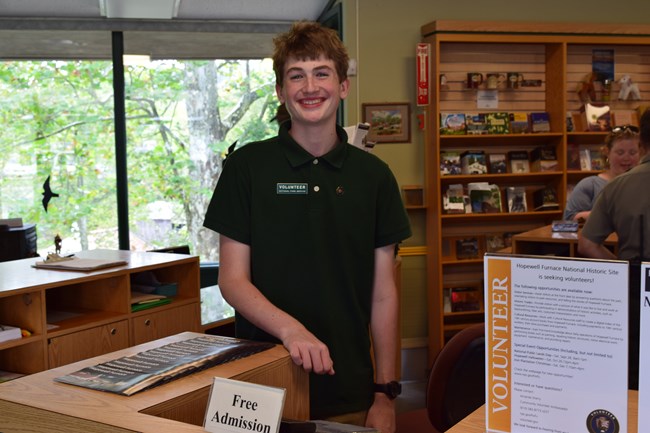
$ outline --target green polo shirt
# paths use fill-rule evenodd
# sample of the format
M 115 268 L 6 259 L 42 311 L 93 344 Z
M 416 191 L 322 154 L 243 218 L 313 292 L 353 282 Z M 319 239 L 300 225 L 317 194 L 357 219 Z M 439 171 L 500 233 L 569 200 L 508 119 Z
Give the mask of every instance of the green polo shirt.
M 297 144 L 289 134 L 290 121 L 281 126 L 278 136 L 265 141 L 247 144 L 228 157 L 206 214 L 204 226 L 250 246 L 252 283 L 273 303 L 297 319 L 329 347 L 336 372 L 333 376 L 310 375 L 311 418 L 319 418 L 367 409 L 373 400 L 373 375 L 368 328 L 370 320 L 375 248 L 397 243 L 410 236 L 410 227 L 396 180 L 387 165 L 375 156 L 348 144 L 340 144 L 323 157 L 314 157 Z M 238 315 L 236 325 L 238 338 L 277 341 Z M 342 128 L 336 128 L 341 143 L 347 143 L 347 136 Z

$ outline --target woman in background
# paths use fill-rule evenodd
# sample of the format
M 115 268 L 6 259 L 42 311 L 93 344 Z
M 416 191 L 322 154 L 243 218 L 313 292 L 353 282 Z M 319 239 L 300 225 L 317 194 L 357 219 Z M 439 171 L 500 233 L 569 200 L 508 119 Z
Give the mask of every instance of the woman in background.
M 606 138 L 603 150 L 607 166 L 606 170 L 598 174 L 584 178 L 578 182 L 568 198 L 564 214 L 564 220 L 570 220 L 585 221 L 588 217 L 599 193 L 608 182 L 638 164 L 640 159 L 639 128 L 632 125 L 625 125 L 619 127 L 615 127 Z

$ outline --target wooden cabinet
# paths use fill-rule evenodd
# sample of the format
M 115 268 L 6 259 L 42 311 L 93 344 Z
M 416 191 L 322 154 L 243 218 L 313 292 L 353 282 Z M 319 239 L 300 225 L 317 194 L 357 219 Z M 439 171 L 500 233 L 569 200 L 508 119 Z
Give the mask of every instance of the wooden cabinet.
M 199 307 L 198 303 L 193 302 L 188 304 L 174 308 L 167 309 L 163 307 L 145 311 L 131 319 L 133 332 L 133 344 L 139 344 L 179 333 L 185 331 L 198 331 L 199 329 L 196 318 L 201 313 L 197 310 Z
M 493 235 L 512 235 L 550 224 L 554 220 L 561 219 L 569 187 L 596 171 L 575 169 L 569 162 L 569 151 L 577 146 L 598 148 L 608 132 L 588 132 L 581 130 L 569 130 L 568 113 L 580 111 L 583 104 L 576 91 L 584 77 L 591 72 L 597 53 L 611 54 L 617 79 L 628 73 L 641 88 L 642 101 L 617 100 L 619 84 L 614 83 L 608 96 L 601 88 L 596 88 L 599 104 L 608 104 L 612 110 L 633 110 L 650 102 L 650 26 L 522 23 L 438 21 L 422 26 L 422 42 L 430 45 L 430 102 L 426 108 L 425 181 L 429 349 L 430 362 L 451 335 L 472 323 L 483 321 L 484 315 L 480 305 L 473 311 L 450 311 L 445 306 L 445 293 L 458 288 L 481 288 L 483 284 L 483 255 L 488 249 Z M 532 151 L 538 148 L 553 148 L 557 156 L 557 165 L 547 171 L 516 172 L 475 174 L 443 174 L 441 168 L 441 152 L 481 151 L 487 154 L 507 154 L 511 151 Z M 519 113 L 546 112 L 550 125 L 549 131 L 534 133 L 471 135 L 449 135 L 441 133 L 441 114 L 495 113 Z M 451 185 L 467 185 L 476 182 L 486 182 L 497 186 L 501 196 L 502 211 L 494 213 L 448 213 L 444 207 L 443 197 Z M 504 82 L 488 93 L 484 84 L 476 90 L 467 84 L 468 73 L 497 74 L 502 78 L 515 73 L 523 80 L 517 88 L 508 88 Z M 550 186 L 555 189 L 559 207 L 555 210 L 535 210 L 534 194 Z M 508 212 L 507 191 L 510 186 L 525 189 L 527 210 L 522 212 Z M 468 247 L 477 254 L 465 254 Z
M 199 260 L 196 256 L 162 253 L 101 250 L 79 252 L 79 257 L 127 261 L 127 265 L 90 272 L 72 272 L 57 270 L 33 269 L 34 258 L 0 263 L 0 324 L 16 326 L 31 332 L 31 336 L 0 343 L 0 370 L 30 374 L 182 332 L 200 331 Z M 131 278 L 142 272 L 149 272 L 160 282 L 176 283 L 177 292 L 169 304 L 131 313 Z

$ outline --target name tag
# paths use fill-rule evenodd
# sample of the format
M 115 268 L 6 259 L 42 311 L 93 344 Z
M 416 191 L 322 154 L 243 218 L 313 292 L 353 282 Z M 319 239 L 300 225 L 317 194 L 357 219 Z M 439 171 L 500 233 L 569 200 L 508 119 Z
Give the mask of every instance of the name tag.
M 308 192 L 308 183 L 278 183 L 276 186 L 276 194 L 281 195 L 296 195 L 294 194 L 302 195 L 306 195 Z

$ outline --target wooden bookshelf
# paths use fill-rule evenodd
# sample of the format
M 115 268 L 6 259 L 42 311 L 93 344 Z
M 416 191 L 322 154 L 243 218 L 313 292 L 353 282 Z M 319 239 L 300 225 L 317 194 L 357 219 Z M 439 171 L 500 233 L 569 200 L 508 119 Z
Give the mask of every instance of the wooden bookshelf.
M 443 312 L 443 288 L 471 280 L 480 284 L 483 279 L 482 249 L 478 259 L 460 260 L 443 253 L 445 239 L 491 233 L 520 233 L 551 224 L 553 220 L 561 219 L 567 196 L 567 187 L 596 172 L 568 169 L 568 150 L 570 146 L 600 146 L 607 132 L 567 131 L 567 113 L 579 111 L 583 104 L 576 91 L 578 84 L 591 70 L 594 50 L 613 50 L 616 81 L 624 74 L 631 75 L 640 88 L 642 101 L 617 100 L 619 85 L 615 82 L 608 101 L 594 101 L 609 104 L 611 109 L 632 110 L 650 104 L 650 25 L 606 25 L 583 23 L 474 22 L 441 20 L 421 26 L 421 42 L 431 44 L 429 83 L 434 83 L 429 104 L 425 110 L 425 174 L 424 197 L 426 225 L 429 361 L 433 360 L 448 338 L 461 328 L 484 320 L 482 314 L 459 316 Z M 440 152 L 482 151 L 486 154 L 505 154 L 513 149 L 529 151 L 541 146 L 554 148 L 558 160 L 557 170 L 543 172 L 484 174 L 442 174 Z M 547 112 L 551 130 L 547 132 L 491 135 L 441 135 L 441 113 L 474 113 L 478 112 Z M 505 211 L 497 213 L 445 214 L 442 199 L 450 184 L 466 185 L 471 182 L 486 182 L 499 185 Z M 477 92 L 486 88 L 467 89 L 468 72 L 507 74 L 511 72 L 521 73 L 528 84 L 517 88 L 497 87 L 497 106 L 492 108 L 478 108 Z M 504 189 L 510 186 L 522 186 L 526 191 L 528 212 L 508 213 Z M 548 186 L 555 187 L 559 206 L 557 210 L 534 211 L 533 193 Z M 446 78 L 444 87 L 439 85 L 442 74 Z

